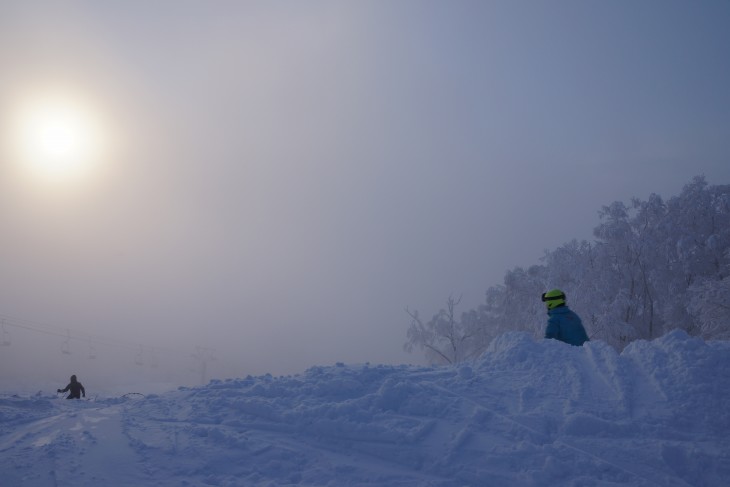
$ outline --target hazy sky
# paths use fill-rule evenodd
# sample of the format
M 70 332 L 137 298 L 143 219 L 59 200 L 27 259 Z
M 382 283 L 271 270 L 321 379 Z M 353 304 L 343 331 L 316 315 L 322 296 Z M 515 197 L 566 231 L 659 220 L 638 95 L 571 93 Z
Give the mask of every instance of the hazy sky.
M 197 345 L 216 349 L 221 374 L 286 373 L 333 362 L 419 362 L 422 357 L 401 352 L 408 321 L 406 306 L 430 317 L 452 296 L 463 295 L 464 309 L 479 305 L 488 286 L 501 283 L 505 270 L 538 262 L 543 252 L 575 238 L 590 238 L 602 204 L 656 193 L 670 198 L 696 175 L 704 174 L 710 184 L 730 184 L 730 3 L 723 1 L 309 1 L 199 1 L 43 2 L 3 0 L 0 7 L 0 144 L 12 147 L 15 106 L 49 91 L 86 105 L 109 144 L 94 173 L 80 181 L 51 180 L 23 169 L 11 150 L 2 150 L 0 179 L 0 314 L 133 343 L 192 351 Z M 39 334 L 32 339 L 55 352 L 59 337 Z M 17 360 L 3 367 L 25 367 Z

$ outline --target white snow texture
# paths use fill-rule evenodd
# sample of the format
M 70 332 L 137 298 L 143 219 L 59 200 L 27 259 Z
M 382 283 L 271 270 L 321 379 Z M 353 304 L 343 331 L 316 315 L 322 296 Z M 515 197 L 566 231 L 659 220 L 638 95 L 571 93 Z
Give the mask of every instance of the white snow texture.
M 280 377 L 264 376 L 222 381 L 143 398 L 109 398 L 92 401 L 65 400 L 41 394 L 31 397 L 0 395 L 0 485 L 9 486 L 454 486 L 729 486 L 730 476 L 730 341 L 705 342 L 676 330 L 657 340 L 633 342 L 620 354 L 601 341 L 576 348 L 553 340 L 535 341 L 525 333 L 509 333 L 497 338 L 479 360 L 468 365 L 431 367 L 340 364 L 310 368 L 303 375 Z

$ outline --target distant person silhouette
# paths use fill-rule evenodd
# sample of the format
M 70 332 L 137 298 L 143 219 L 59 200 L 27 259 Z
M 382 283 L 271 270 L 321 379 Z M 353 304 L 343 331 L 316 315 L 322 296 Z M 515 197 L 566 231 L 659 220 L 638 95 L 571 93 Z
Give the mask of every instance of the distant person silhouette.
M 78 399 L 85 396 L 85 390 L 82 384 L 77 381 L 76 375 L 71 375 L 70 382 L 65 389 L 58 389 L 57 392 L 60 393 L 64 393 L 70 390 L 70 393 L 66 399 Z

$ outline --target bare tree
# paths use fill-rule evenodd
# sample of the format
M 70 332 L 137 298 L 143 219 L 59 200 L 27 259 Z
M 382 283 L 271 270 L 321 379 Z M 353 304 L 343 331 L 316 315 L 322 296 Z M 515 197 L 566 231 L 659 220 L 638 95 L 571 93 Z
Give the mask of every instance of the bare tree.
M 433 362 L 447 364 L 457 363 L 463 360 L 466 342 L 470 339 L 471 335 L 456 317 L 456 309 L 462 298 L 456 299 L 450 296 L 447 301 L 447 308 L 439 311 L 431 320 L 424 324 L 421 319 L 417 310 L 412 312 L 406 308 L 406 311 L 411 318 L 411 323 L 407 333 L 407 339 L 403 349 L 411 353 L 415 347 L 426 351 L 427 358 Z

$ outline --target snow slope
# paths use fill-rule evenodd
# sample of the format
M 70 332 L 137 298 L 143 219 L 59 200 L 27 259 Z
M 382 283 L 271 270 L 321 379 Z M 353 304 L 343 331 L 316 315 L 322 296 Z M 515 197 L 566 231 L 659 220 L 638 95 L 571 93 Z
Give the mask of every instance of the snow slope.
M 19 397 L 6 394 L 0 397 L 0 484 L 4 486 L 206 486 L 558 486 L 730 486 L 730 342 L 705 342 L 677 330 L 657 340 L 634 342 L 620 355 L 601 341 L 574 348 L 555 341 L 535 341 L 527 334 L 511 333 L 498 338 L 476 363 L 454 367 L 343 365 L 310 368 L 303 375 L 282 377 L 263 376 L 212 382 L 206 386 L 139 398 L 111 398 L 88 401 L 68 401 L 46 396 Z

